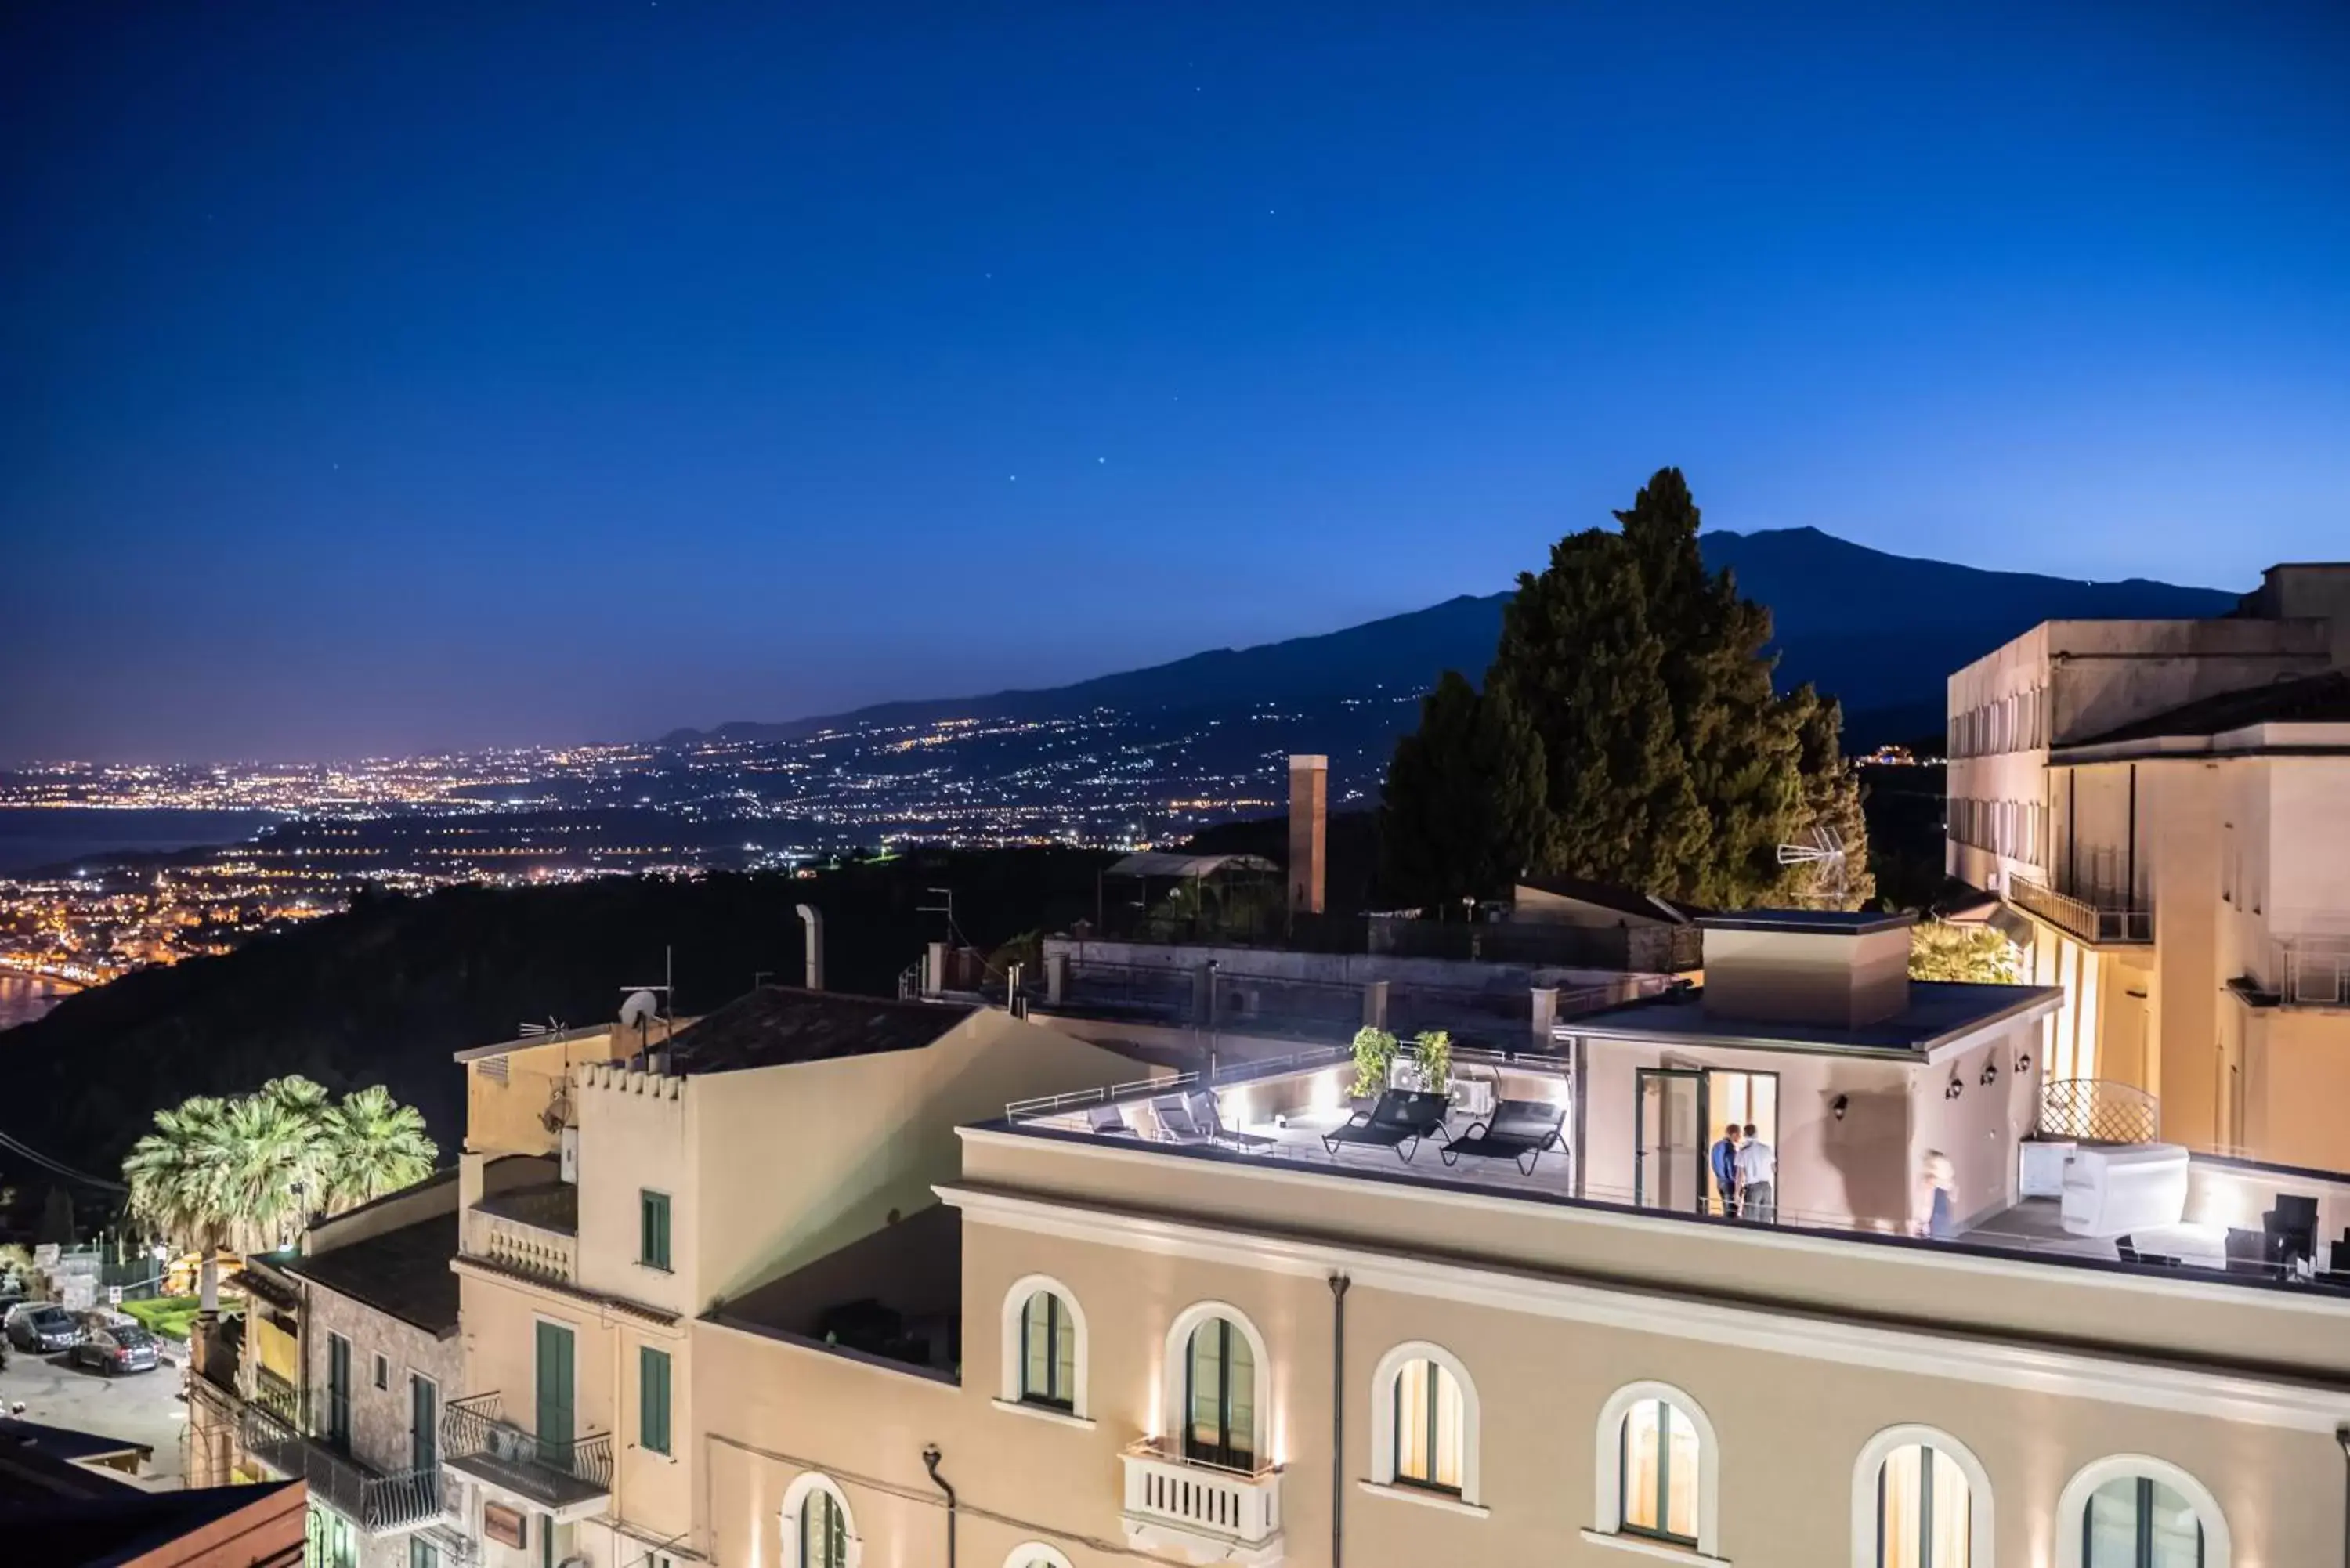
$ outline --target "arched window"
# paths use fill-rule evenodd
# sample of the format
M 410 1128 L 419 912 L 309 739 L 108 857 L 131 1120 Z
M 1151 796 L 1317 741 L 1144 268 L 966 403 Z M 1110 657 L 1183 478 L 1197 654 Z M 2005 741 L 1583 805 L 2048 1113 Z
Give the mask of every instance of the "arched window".
M 1650 1382 L 1622 1388 L 1604 1406 L 1595 1435 L 1597 1461 L 1596 1533 L 1638 1536 L 1718 1555 L 1718 1447 L 1710 1420 L 1692 1398 L 1672 1386 Z
M 1076 1334 L 1066 1303 L 1051 1289 L 1033 1292 L 1023 1309 L 1021 1330 L 1021 1399 L 1066 1410 L 1074 1410 Z
M 1087 1413 L 1086 1391 L 1087 1334 L 1085 1318 L 1069 1289 L 1047 1276 L 1033 1275 L 1017 1282 L 1006 1294 L 1003 1310 L 1001 1400 L 1026 1408 L 1084 1417 Z
M 1180 1313 L 1170 1329 L 1164 1384 L 1166 1405 L 1180 1428 L 1181 1452 L 1187 1461 L 1252 1472 L 1268 1458 L 1270 1375 L 1263 1342 L 1253 1324 L 1238 1310 L 1218 1303 L 1201 1303 Z
M 1972 1453 L 1947 1434 L 1925 1427 L 1898 1427 L 1881 1432 L 1863 1449 L 1855 1475 L 1854 1562 L 1856 1568 L 1986 1568 L 1991 1554 L 1989 1480 Z
M 1373 1485 L 1415 1488 L 1455 1497 L 1471 1505 L 1479 1503 L 1479 1406 L 1475 1386 L 1465 1366 L 1445 1348 L 1425 1342 L 1409 1342 L 1392 1348 L 1381 1360 L 1373 1375 L 1371 1407 L 1373 1417 Z
M 2143 1455 L 2117 1455 L 2094 1462 L 2074 1477 L 2060 1500 L 2058 1514 L 2058 1568 L 2229 1568 L 2231 1546 L 2227 1524 L 2215 1499 L 2197 1480 L 2174 1465 Z
M 813 1471 L 800 1475 L 785 1492 L 782 1508 L 784 1532 L 790 1568 L 857 1568 L 861 1548 L 844 1497 L 831 1480 Z
M 1253 1438 L 1255 1367 L 1253 1347 L 1231 1320 L 1218 1316 L 1198 1325 L 1191 1335 L 1187 1362 L 1185 1457 L 1197 1460 L 1239 1469 L 1253 1469 L 1256 1456 Z

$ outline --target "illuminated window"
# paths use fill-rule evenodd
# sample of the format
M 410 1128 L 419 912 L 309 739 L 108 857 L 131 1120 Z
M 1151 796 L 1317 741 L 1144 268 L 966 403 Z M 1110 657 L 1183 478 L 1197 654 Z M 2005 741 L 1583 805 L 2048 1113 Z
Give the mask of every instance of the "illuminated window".
M 1683 1391 L 1664 1383 L 1634 1384 L 1617 1391 L 1603 1408 L 1595 1436 L 1597 1456 L 1596 1533 L 1637 1537 L 1718 1556 L 1719 1449 L 1711 1423 L 1702 1408 Z
M 1621 1448 L 1621 1529 L 1692 1545 L 1696 1544 L 1700 1452 L 1695 1428 L 1687 1417 L 1663 1398 L 1637 1403 L 1626 1415 L 1618 1430 Z
M 1900 1446 L 1886 1457 L 1878 1471 L 1877 1562 L 1879 1568 L 1964 1568 L 1968 1557 L 1970 1507 L 1970 1486 L 1953 1458 L 1926 1444 Z
M 1881 1431 L 1865 1447 L 1855 1466 L 1854 1558 L 1856 1568 L 1984 1568 L 1992 1555 L 1989 1480 L 1977 1459 L 1954 1438 L 1931 1428 L 1904 1425 Z
M 1461 1490 L 1465 1418 L 1460 1385 L 1446 1369 L 1431 1360 L 1412 1361 L 1399 1371 L 1393 1385 L 1394 1421 L 1393 1469 L 1396 1480 L 1458 1493 Z
M 1372 1391 L 1373 1484 L 1413 1489 L 1454 1497 L 1472 1505 L 1479 1503 L 1478 1432 L 1480 1417 L 1477 1392 L 1465 1366 L 1445 1348 L 1424 1342 L 1409 1342 L 1390 1349 L 1375 1369 Z

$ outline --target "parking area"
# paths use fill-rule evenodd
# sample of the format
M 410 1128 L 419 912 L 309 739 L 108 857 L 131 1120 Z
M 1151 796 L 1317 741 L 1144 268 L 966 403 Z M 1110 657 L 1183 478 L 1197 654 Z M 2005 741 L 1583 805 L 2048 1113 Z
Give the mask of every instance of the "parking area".
M 152 1447 L 151 1470 L 141 1479 L 151 1485 L 178 1486 L 183 1474 L 182 1435 L 186 1426 L 186 1407 L 181 1397 L 183 1353 L 176 1347 L 154 1370 L 113 1376 L 71 1364 L 67 1354 L 40 1356 L 12 1349 L 5 1372 L 0 1372 L 0 1406 L 11 1410 L 21 1402 L 23 1417 L 30 1421 L 88 1431 Z

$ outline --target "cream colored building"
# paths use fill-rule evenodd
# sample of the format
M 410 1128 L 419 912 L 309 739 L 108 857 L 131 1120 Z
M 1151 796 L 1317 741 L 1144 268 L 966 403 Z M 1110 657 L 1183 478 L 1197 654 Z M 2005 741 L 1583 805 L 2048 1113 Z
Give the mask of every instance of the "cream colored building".
M 2350 566 L 2274 567 L 2236 618 L 2205 621 L 2048 622 L 1950 678 L 1949 871 L 2002 897 L 2031 922 L 2027 977 L 2065 993 L 2047 1065 L 2051 1094 L 2085 1136 L 2113 1136 L 2144 1125 L 2171 1141 L 2272 1162 L 2330 1168 L 2350 1163 L 2350 1129 L 2331 1109 L 2350 1094 Z
M 1037 1090 L 1095 1088 L 1141 1075 L 1130 1060 L 993 1012 L 963 1004 L 899 1002 L 766 988 L 676 1032 L 577 1031 L 463 1053 L 470 1085 L 459 1258 L 465 1386 L 445 1407 L 442 1450 L 458 1521 L 490 1568 L 542 1568 L 577 1559 L 600 1568 L 696 1562 L 704 1484 L 696 1320 L 724 1302 L 930 1205 L 931 1185 L 955 1169 L 955 1127 Z
M 2056 1204 L 2024 1190 L 2037 1071 L 2060 998 L 2045 987 L 1932 987 L 1906 981 L 1902 921 L 1804 913 L 1709 923 L 1706 988 L 1572 1019 L 1564 1041 L 1455 1054 L 1451 1111 L 1408 1143 L 1349 1137 L 1344 1047 L 1232 1064 L 1219 1079 L 1154 1078 L 1067 1033 L 970 1008 L 761 992 L 636 1062 L 575 1062 L 567 1095 L 575 1219 L 508 1162 L 564 1158 L 559 1127 L 538 1150 L 469 1148 L 463 1287 L 468 1391 L 500 1397 L 505 1443 L 443 1445 L 452 1478 L 520 1521 L 521 1548 L 484 1536 L 483 1562 L 747 1568 L 1128 1568 L 1152 1563 L 1421 1568 L 1429 1563 L 1677 1563 L 1702 1568 L 2312 1568 L 2344 1562 L 2350 1261 L 2320 1243 L 2321 1273 L 2156 1263 L 2058 1223 Z M 2175 1230 L 2222 1232 L 2303 1197 L 2327 1238 L 2350 1227 L 2350 1182 L 2148 1152 L 2182 1182 Z M 1758 1120 L 1788 1194 L 1773 1223 L 1710 1212 L 1694 1106 Z M 645 1352 L 666 1356 L 667 1418 L 648 1439 Z M 1514 1148 L 1479 1137 L 1478 1123 L 1557 1127 Z M 564 1369 L 555 1436 L 539 1381 Z M 540 1353 L 549 1327 L 573 1336 L 567 1358 Z M 608 1438 L 608 1468 L 577 1458 L 593 1434 Z M 657 1248 L 644 1199 L 668 1197 Z

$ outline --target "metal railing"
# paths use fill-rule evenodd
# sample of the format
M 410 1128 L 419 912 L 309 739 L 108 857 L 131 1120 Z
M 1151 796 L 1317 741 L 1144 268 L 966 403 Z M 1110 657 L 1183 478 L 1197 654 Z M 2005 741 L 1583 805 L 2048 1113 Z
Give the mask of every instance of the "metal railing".
M 441 1516 L 441 1473 L 437 1464 L 389 1473 L 378 1470 L 338 1450 L 323 1438 L 307 1434 L 277 1411 L 258 1403 L 246 1403 L 240 1416 L 240 1440 L 247 1454 L 283 1475 L 305 1481 L 311 1497 L 375 1534 L 417 1528 Z
M 2350 1006 L 2350 936 L 2295 936 L 2277 939 L 2277 964 L 2281 981 L 2276 995 L 2281 1006 Z
M 2159 1108 L 2157 1097 L 2138 1087 L 2115 1080 L 2065 1079 L 2045 1081 L 2042 1085 L 2036 1133 L 2040 1138 L 2122 1144 L 2153 1143 L 2159 1138 Z
M 564 1494 L 582 1490 L 602 1493 L 609 1490 L 612 1461 L 609 1434 L 598 1433 L 566 1441 L 540 1438 L 502 1417 L 499 1393 L 493 1392 L 450 1402 L 444 1408 L 442 1425 L 442 1458 L 452 1465 L 472 1460 L 495 1469 L 515 1489 L 556 1507 L 567 1500 Z
M 2019 877 L 2010 878 L 2007 889 L 2008 901 L 2030 914 L 2035 915 L 2084 941 L 2106 944 L 2151 942 L 2154 939 L 2154 915 L 2151 909 L 2086 901 Z

